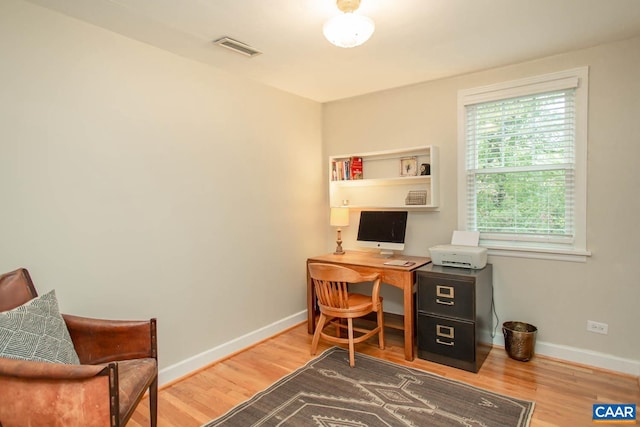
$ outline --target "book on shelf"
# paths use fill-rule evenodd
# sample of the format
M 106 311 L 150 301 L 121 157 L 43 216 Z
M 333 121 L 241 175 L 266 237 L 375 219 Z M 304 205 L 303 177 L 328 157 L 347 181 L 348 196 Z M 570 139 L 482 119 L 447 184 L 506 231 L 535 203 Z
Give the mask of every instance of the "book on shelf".
M 345 174 L 346 166 L 345 161 L 341 160 L 337 162 L 337 180 L 342 181 L 340 180 L 345 180 Z
M 331 166 L 331 181 L 356 180 L 363 179 L 363 166 L 362 157 L 349 157 L 351 158 L 333 160 Z
M 362 157 L 351 157 L 350 162 L 350 179 L 354 180 L 363 179 L 363 164 Z

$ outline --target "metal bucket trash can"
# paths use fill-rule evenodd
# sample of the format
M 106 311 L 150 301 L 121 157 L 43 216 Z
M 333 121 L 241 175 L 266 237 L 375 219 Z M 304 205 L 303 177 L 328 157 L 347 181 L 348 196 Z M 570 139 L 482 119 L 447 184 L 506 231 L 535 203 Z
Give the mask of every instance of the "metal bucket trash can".
M 527 323 L 515 321 L 503 322 L 503 331 L 506 351 L 511 358 L 521 361 L 528 361 L 533 357 L 537 328 L 534 326 Z

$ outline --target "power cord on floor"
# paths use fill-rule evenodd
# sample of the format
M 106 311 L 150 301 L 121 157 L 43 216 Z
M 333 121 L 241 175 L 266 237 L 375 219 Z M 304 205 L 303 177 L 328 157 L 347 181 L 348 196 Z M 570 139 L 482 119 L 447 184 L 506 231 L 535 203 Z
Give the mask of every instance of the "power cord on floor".
M 495 338 L 496 334 L 496 331 L 499 324 L 499 318 L 496 311 L 494 299 L 494 291 L 493 284 L 491 284 L 492 292 L 492 298 L 491 303 L 492 313 L 496 320 L 496 323 L 493 330 L 492 334 L 492 338 Z

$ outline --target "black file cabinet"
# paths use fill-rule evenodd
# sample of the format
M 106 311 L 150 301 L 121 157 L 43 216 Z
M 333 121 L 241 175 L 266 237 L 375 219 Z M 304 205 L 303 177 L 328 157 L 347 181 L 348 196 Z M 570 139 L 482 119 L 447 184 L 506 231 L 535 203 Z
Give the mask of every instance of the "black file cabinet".
M 492 264 L 487 264 L 485 268 L 477 270 L 438 266 L 430 264 L 417 270 L 417 335 L 418 357 L 424 359 L 477 373 L 491 349 L 493 325 L 492 306 Z

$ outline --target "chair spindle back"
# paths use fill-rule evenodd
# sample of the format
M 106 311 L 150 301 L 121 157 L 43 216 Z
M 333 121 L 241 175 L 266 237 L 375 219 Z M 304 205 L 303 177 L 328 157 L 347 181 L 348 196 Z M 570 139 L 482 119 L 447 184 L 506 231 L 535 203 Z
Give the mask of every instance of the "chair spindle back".
M 316 293 L 319 304 L 335 308 L 345 309 L 349 308 L 348 301 L 349 298 L 348 293 L 348 282 L 313 279 Z

